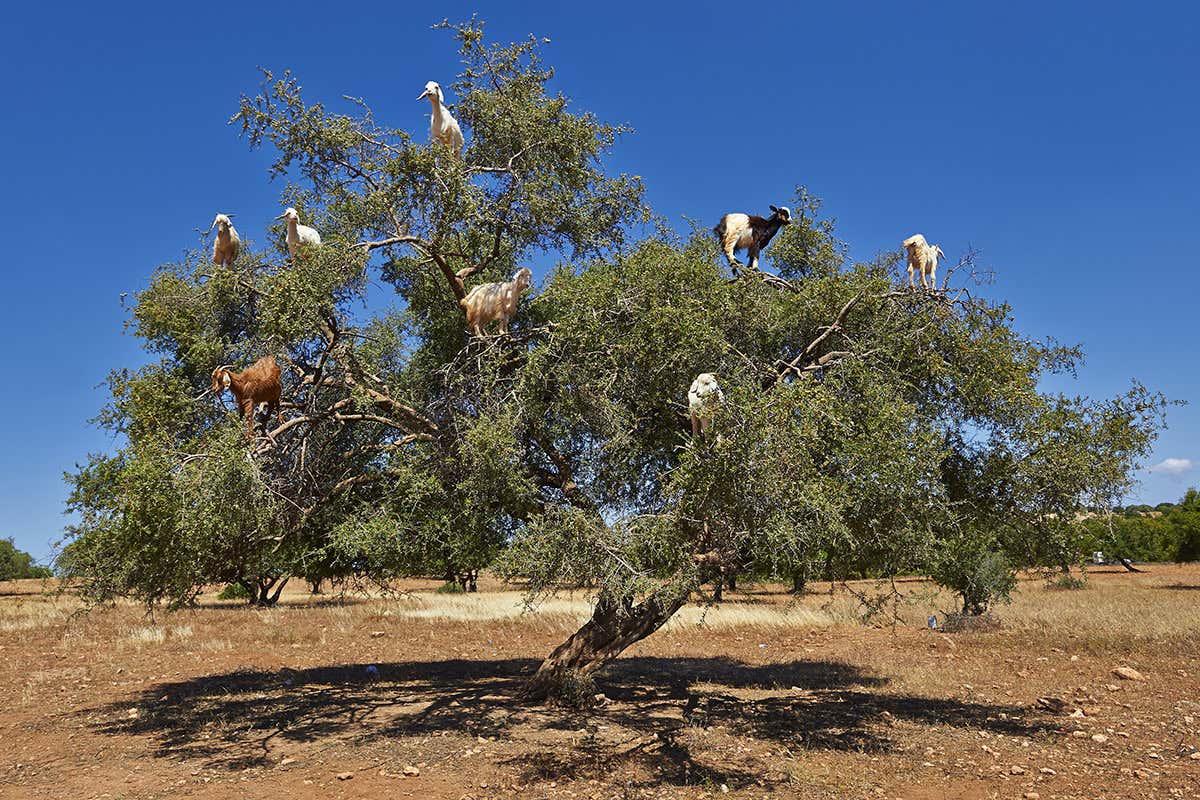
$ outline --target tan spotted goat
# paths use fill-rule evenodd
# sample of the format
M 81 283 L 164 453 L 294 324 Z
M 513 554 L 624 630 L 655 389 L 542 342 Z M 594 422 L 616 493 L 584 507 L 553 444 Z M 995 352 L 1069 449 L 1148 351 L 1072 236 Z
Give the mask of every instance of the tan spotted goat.
M 937 289 L 936 274 L 939 258 L 946 258 L 939 245 L 928 244 L 924 236 L 918 233 L 904 240 L 902 244 L 907 252 L 907 270 L 910 281 L 910 287 L 915 289 L 914 272 L 919 270 L 923 287 L 927 289 Z
M 499 321 L 499 334 L 507 334 L 509 324 L 515 313 L 520 296 L 531 286 L 532 274 L 528 268 L 521 268 L 514 275 L 511 281 L 487 283 L 477 286 L 459 302 L 466 313 L 468 326 L 475 335 L 480 337 L 484 336 L 484 327 L 493 320 Z

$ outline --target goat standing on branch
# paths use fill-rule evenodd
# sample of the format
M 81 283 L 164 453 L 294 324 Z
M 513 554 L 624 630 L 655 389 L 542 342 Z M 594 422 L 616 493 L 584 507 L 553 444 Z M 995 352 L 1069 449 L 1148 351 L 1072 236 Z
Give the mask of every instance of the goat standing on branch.
M 712 423 L 713 411 L 724 402 L 724 396 L 717 380 L 717 373 L 700 373 L 691 385 L 688 394 L 688 405 L 693 437 L 705 434 Z
M 752 270 L 758 270 L 758 254 L 771 240 L 782 226 L 790 224 L 791 211 L 785 206 L 778 207 L 771 205 L 772 216 L 768 218 L 740 213 L 732 213 L 724 215 L 713 230 L 730 265 L 736 274 L 742 265 L 735 259 L 735 250 L 746 250 L 748 255 L 748 267 Z
M 289 255 L 295 260 L 302 245 L 317 246 L 321 245 L 321 238 L 319 234 L 314 228 L 299 224 L 299 215 L 295 208 L 289 207 L 277 219 L 286 219 L 287 229 L 286 239 Z
M 901 245 L 907 250 L 907 270 L 910 282 L 910 288 L 915 289 L 914 270 L 919 270 L 924 288 L 937 290 L 936 273 L 939 258 L 946 258 L 939 245 L 928 244 L 923 235 L 918 233 L 904 240 Z M 929 280 L 927 284 L 927 275 Z
M 484 336 L 483 327 L 493 320 L 499 320 L 499 334 L 507 334 L 509 323 L 515 313 L 520 296 L 531 286 L 532 274 L 528 268 L 521 268 L 514 275 L 511 281 L 488 283 L 476 287 L 458 303 L 466 312 L 468 326 L 475 335 L 480 337 Z
M 231 216 L 226 214 L 218 213 L 209 229 L 210 233 L 215 226 L 218 235 L 214 241 L 212 263 L 226 267 L 230 266 L 237 257 L 240 247 L 240 238 L 236 230 L 231 223 Z
M 274 411 L 280 424 L 282 420 L 280 408 L 281 384 L 281 371 L 273 355 L 268 355 L 261 358 L 248 368 L 240 373 L 233 373 L 230 366 L 220 366 L 212 371 L 212 391 L 219 396 L 226 388 L 232 393 L 247 423 L 247 437 L 254 439 L 253 423 L 255 410 L 259 404 L 266 403 L 268 416 Z
M 453 117 L 443 101 L 443 93 L 439 84 L 430 80 L 425 86 L 424 90 L 417 100 L 429 98 L 432 106 L 431 129 L 431 138 L 449 148 L 455 156 L 460 157 L 464 146 L 464 138 L 457 120 Z

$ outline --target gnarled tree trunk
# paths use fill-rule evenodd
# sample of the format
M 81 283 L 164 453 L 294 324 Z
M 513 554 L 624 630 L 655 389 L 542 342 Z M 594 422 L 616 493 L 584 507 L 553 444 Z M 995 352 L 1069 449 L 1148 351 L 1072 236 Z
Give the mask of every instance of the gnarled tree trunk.
M 554 696 L 567 679 L 590 675 L 604 666 L 628 647 L 655 632 L 686 602 L 687 592 L 664 592 L 651 595 L 637 604 L 632 597 L 616 597 L 603 592 L 593 611 L 591 619 L 546 658 L 525 688 L 524 696 L 529 699 L 546 699 Z

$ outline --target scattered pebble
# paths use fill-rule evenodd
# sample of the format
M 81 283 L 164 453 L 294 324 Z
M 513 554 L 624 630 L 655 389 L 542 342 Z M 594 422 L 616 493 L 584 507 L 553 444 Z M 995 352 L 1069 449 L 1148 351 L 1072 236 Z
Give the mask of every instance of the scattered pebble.
M 1125 666 L 1120 666 L 1112 670 L 1113 675 L 1123 680 L 1136 681 L 1144 681 L 1145 679 L 1143 675 L 1135 669 Z

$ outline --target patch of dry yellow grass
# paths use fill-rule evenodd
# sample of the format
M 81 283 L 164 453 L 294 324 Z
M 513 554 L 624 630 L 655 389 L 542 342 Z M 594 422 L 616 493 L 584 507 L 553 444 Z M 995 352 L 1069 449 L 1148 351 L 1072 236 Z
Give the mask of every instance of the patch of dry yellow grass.
M 65 622 L 75 607 L 74 603 L 57 601 L 54 597 L 25 596 L 10 602 L 0 603 L 0 633 L 7 633 L 32 630 L 61 624 Z

